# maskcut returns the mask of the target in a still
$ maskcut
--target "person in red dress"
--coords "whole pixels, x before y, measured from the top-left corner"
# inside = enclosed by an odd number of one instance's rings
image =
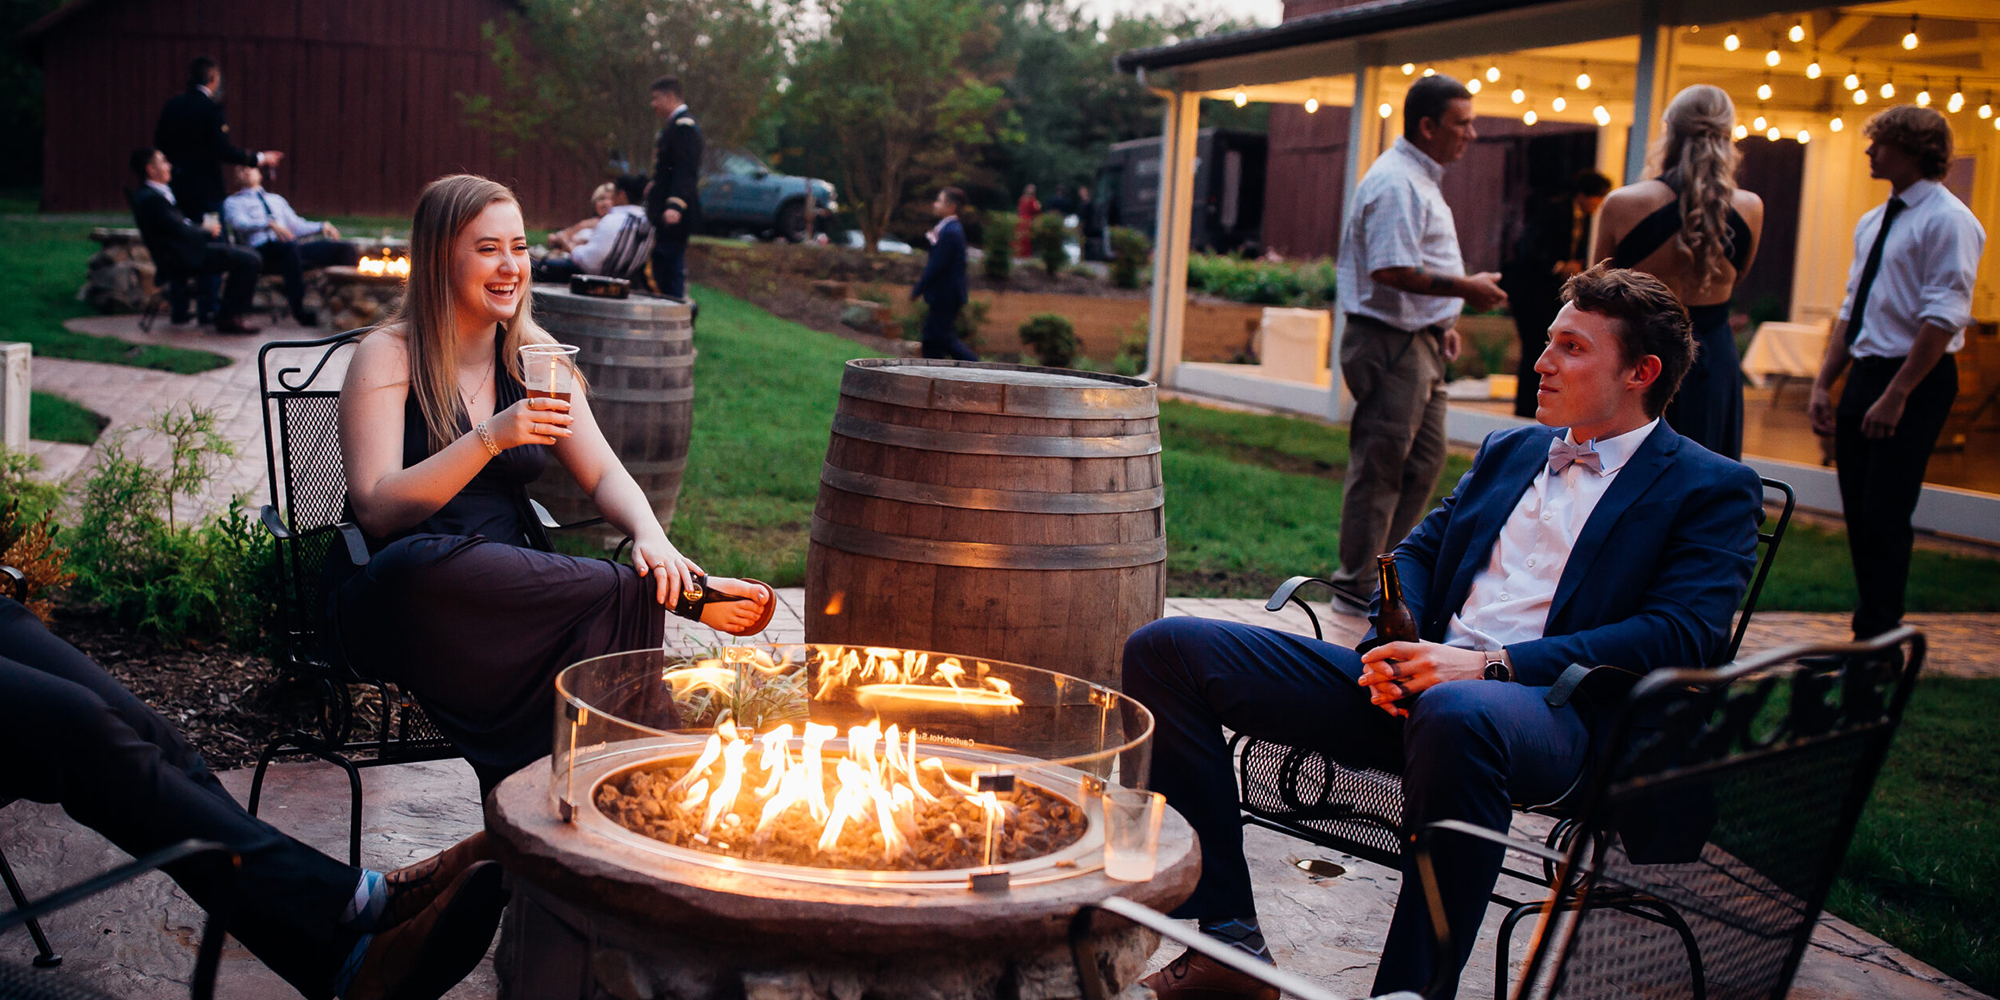
[[[1017,221],[1013,246],[1013,254],[1018,257],[1026,257],[1031,256],[1030,232],[1034,218],[1041,212],[1042,206],[1036,196],[1036,186],[1030,182],[1025,188],[1017,204]]]

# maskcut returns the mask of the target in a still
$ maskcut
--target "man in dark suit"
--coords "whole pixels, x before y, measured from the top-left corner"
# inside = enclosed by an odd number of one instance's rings
[[[140,182],[129,197],[136,222],[156,269],[155,280],[167,290],[174,324],[188,322],[188,279],[226,273],[227,283],[214,322],[219,333],[250,334],[258,329],[244,321],[262,265],[262,259],[256,251],[218,241],[221,231],[219,222],[200,224],[190,220],[181,210],[170,184],[176,168],[158,149],[149,147],[134,151],[129,164]]]
[[[1269,961],[1255,915],[1229,751],[1222,729],[1320,750],[1339,760],[1402,774],[1407,838],[1437,819],[1458,819],[1505,831],[1514,801],[1554,801],[1583,771],[1595,728],[1605,720],[1609,691],[1573,701],[1574,664],[1617,666],[1613,679],[1661,668],[1706,665],[1721,646],[1754,564],[1762,492],[1756,472],[1687,441],[1658,419],[1694,356],[1688,314],[1665,284],[1641,272],[1597,268],[1572,278],[1540,361],[1539,423],[1490,435],[1456,490],[1394,550],[1404,595],[1422,642],[1380,642],[1372,630],[1357,650],[1256,626],[1183,617],[1162,619],[1135,632],[1125,649],[1124,690],[1156,713],[1152,782],[1197,830],[1203,854],[1201,881],[1176,916],[1197,918],[1206,933]],[[1503,856],[1499,848],[1447,838],[1432,855],[1456,954],[1439,956],[1411,855],[1372,992],[1425,989],[1440,966],[1453,980],[1469,955]],[[1275,990],[1191,952],[1146,981],[1165,1000],[1237,996],[1275,999]]]
[[[197,218],[206,213],[220,211],[226,193],[223,165],[276,166],[285,154],[275,151],[252,152],[232,144],[221,99],[222,78],[215,60],[202,55],[191,63],[187,90],[169,99],[160,113],[153,143],[175,167],[174,194],[183,211]]]
[[[1538,376],[1534,368],[1548,340],[1547,331],[1561,305],[1559,297],[1564,281],[1588,267],[1592,221],[1613,185],[1609,178],[1588,168],[1575,176],[1569,193],[1547,201],[1532,213],[1501,272],[1502,289],[1506,291],[1521,345],[1514,413],[1531,419],[1536,412]]]
[[[654,226],[655,240],[651,256],[654,288],[661,294],[678,298],[686,298],[684,263],[687,241],[700,224],[699,178],[703,153],[703,135],[682,96],[680,80],[664,76],[652,83],[650,98],[653,111],[664,123],[656,138],[656,159],[652,182],[647,191],[647,219]]]
[[[925,269],[909,294],[912,300],[922,298],[927,308],[921,334],[921,355],[926,358],[952,358],[976,362],[980,358],[958,338],[956,330],[957,319],[968,298],[967,267],[967,242],[958,213],[967,201],[964,192],[956,187],[945,187],[939,191],[932,205],[933,214],[940,220],[928,236],[931,246]]]

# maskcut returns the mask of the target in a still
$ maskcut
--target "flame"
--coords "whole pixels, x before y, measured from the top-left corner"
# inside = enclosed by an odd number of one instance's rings
[[[877,721],[847,729],[845,753],[829,752],[824,745],[840,733],[835,727],[808,722],[797,735],[789,722],[754,736],[727,722],[717,726],[691,768],[668,789],[676,808],[696,819],[702,835],[768,837],[779,820],[795,809],[803,809],[820,825],[815,851],[831,851],[846,837],[880,838],[882,855],[891,861],[908,853],[918,833],[917,807],[954,797],[972,803],[982,811],[989,843],[1017,818],[1018,807],[955,777],[941,757],[919,757],[917,736],[892,723],[885,731]],[[748,817],[755,815],[754,827],[743,829]],[[825,779],[830,764],[834,781]]]
[[[976,678],[966,687],[967,670],[957,657],[945,657],[933,667],[927,652],[871,647],[858,652],[851,647],[839,659],[822,667],[816,700],[823,700],[836,688],[853,685],[856,699],[861,705],[879,711],[886,707],[952,706],[977,711],[1013,711],[1022,704],[1005,680],[988,675],[988,665],[975,661]]]
[[[408,256],[398,257],[392,256],[388,249],[384,248],[381,252],[382,256],[378,258],[363,258],[357,262],[356,268],[360,274],[371,276],[392,276],[406,279],[410,273],[410,262]]]
[[[823,614],[830,616],[837,616],[841,614],[845,595],[845,591],[836,591],[826,605]]]

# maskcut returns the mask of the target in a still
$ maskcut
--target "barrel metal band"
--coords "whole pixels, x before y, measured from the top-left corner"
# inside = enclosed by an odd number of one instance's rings
[[[963,382],[923,377],[923,367],[871,368],[852,366],[845,371],[841,387],[842,395],[915,408],[1056,419],[1120,420],[1157,418],[1158,410],[1157,394],[1153,387],[1106,384],[1102,386],[1054,386],[989,382]]]
[[[1061,437],[1041,435],[1018,435],[947,431],[904,425],[883,423],[847,414],[836,414],[832,428],[834,434],[881,444],[946,453],[1037,457],[1102,458],[1141,457],[1161,453],[1160,435],[1156,432],[1114,437]]]
[[[637,342],[654,344],[692,341],[692,326],[670,327],[604,328],[567,326],[559,330],[551,331],[563,343],[573,343],[575,339],[585,338],[596,340]]]
[[[623,355],[604,355],[585,359],[581,365],[587,370],[593,367],[643,369],[667,369],[691,367],[694,361],[692,354],[669,356]]]
[[[1165,561],[1167,549],[1164,537],[1142,541],[1069,545],[1022,545],[921,539],[888,535],[871,530],[836,524],[814,515],[810,536],[813,541],[850,554],[914,563],[985,569],[1041,570],[1097,570],[1136,567]]]
[[[1164,490],[1161,486],[1110,493],[1066,493],[958,487],[887,478],[825,464],[820,482],[825,485],[861,496],[951,508],[1050,514],[1110,514],[1146,511],[1164,506]]]
[[[670,403],[691,401],[694,396],[694,387],[687,386],[676,388],[608,388],[592,387],[589,393],[590,399],[613,402],[650,403]]]

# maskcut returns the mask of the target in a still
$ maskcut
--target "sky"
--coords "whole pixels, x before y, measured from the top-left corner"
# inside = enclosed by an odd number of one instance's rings
[[[1282,18],[1282,0],[1081,0],[1082,9],[1101,20],[1116,13],[1163,13],[1171,9],[1190,9],[1203,13],[1219,13],[1252,19],[1261,25],[1276,25]]]

